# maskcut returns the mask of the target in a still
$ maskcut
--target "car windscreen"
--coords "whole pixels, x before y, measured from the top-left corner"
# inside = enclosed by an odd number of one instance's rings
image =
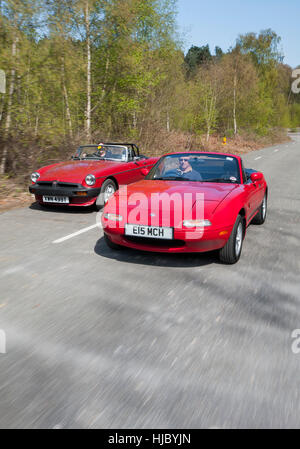
[[[238,160],[234,157],[223,155],[207,154],[184,153],[180,154],[167,155],[161,158],[146,177],[146,179],[157,180],[195,181],[208,182],[233,183],[240,183],[240,177]]]
[[[122,162],[127,160],[127,152],[128,152],[127,148],[123,146],[105,145],[96,145],[94,146],[83,146],[78,149],[75,156],[75,159],[86,160],[107,160],[118,161]]]

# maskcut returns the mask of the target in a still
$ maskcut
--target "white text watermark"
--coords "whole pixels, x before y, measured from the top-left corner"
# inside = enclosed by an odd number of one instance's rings
[[[293,353],[295,354],[299,354],[300,352],[300,329],[296,329],[292,331],[291,338],[294,340],[291,347]]]
[[[185,231],[185,238],[190,239],[201,239],[204,233],[204,228],[212,224],[205,218],[204,198],[204,194],[196,191],[181,193],[175,191],[170,193],[161,191],[151,192],[151,194],[137,191],[129,193],[127,185],[121,187],[117,193],[110,198],[104,212],[104,226],[106,225],[105,220],[111,229],[123,228],[127,224],[131,224],[154,228],[179,228]],[[152,230],[156,233],[156,229]]]
[[[292,73],[292,78],[296,78],[292,85],[291,89],[294,94],[299,94],[300,92],[300,69],[294,69]]]
[[[0,354],[6,354],[6,334],[4,330],[0,329]]]

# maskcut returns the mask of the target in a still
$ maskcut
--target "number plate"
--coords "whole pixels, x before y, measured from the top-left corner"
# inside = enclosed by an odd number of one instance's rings
[[[69,197],[59,196],[43,196],[43,202],[48,203],[58,203],[69,204]]]
[[[173,228],[163,227],[158,227],[138,225],[126,224],[125,227],[125,235],[138,237],[142,237],[160,239],[165,239],[172,240],[173,238]]]

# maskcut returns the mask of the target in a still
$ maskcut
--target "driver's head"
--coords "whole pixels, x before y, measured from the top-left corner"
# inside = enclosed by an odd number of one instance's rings
[[[190,159],[190,157],[185,155],[183,155],[179,157],[179,166],[180,170],[185,171],[192,168],[189,161]]]
[[[106,153],[106,149],[100,144],[98,147],[99,155],[101,157],[105,157]]]

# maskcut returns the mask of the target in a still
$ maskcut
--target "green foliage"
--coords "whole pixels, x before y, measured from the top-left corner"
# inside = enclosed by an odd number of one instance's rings
[[[236,132],[246,130],[265,136],[274,127],[300,127],[300,97],[291,93],[291,68],[282,64],[282,56],[278,48],[281,39],[271,30],[239,36],[236,46],[225,54],[219,46],[212,55],[208,45],[191,47],[184,57],[176,32],[176,0],[6,0],[2,2],[2,15],[0,19],[0,68],[6,71],[6,93],[0,97],[0,133],[6,137],[22,142],[24,152],[31,152],[31,141],[52,148],[52,154],[59,158],[59,150],[63,142],[84,142],[87,98],[87,45],[89,41],[91,52],[91,126],[92,138],[104,137],[115,139],[122,137],[150,141],[152,130],[179,131],[206,135],[208,140],[212,133]],[[45,155],[35,151],[36,159],[43,159]]]
[[[219,46],[216,46],[215,49],[215,56],[218,61],[222,58],[223,54],[224,54],[222,50]]]
[[[291,107],[291,117],[290,124],[291,128],[299,128],[300,126],[300,104],[298,103],[294,103]]]
[[[210,52],[209,45],[208,45],[200,47],[194,46],[193,46],[189,49],[185,58],[186,69],[188,77],[196,73],[197,68],[203,64],[210,62],[212,60],[212,56]]]

